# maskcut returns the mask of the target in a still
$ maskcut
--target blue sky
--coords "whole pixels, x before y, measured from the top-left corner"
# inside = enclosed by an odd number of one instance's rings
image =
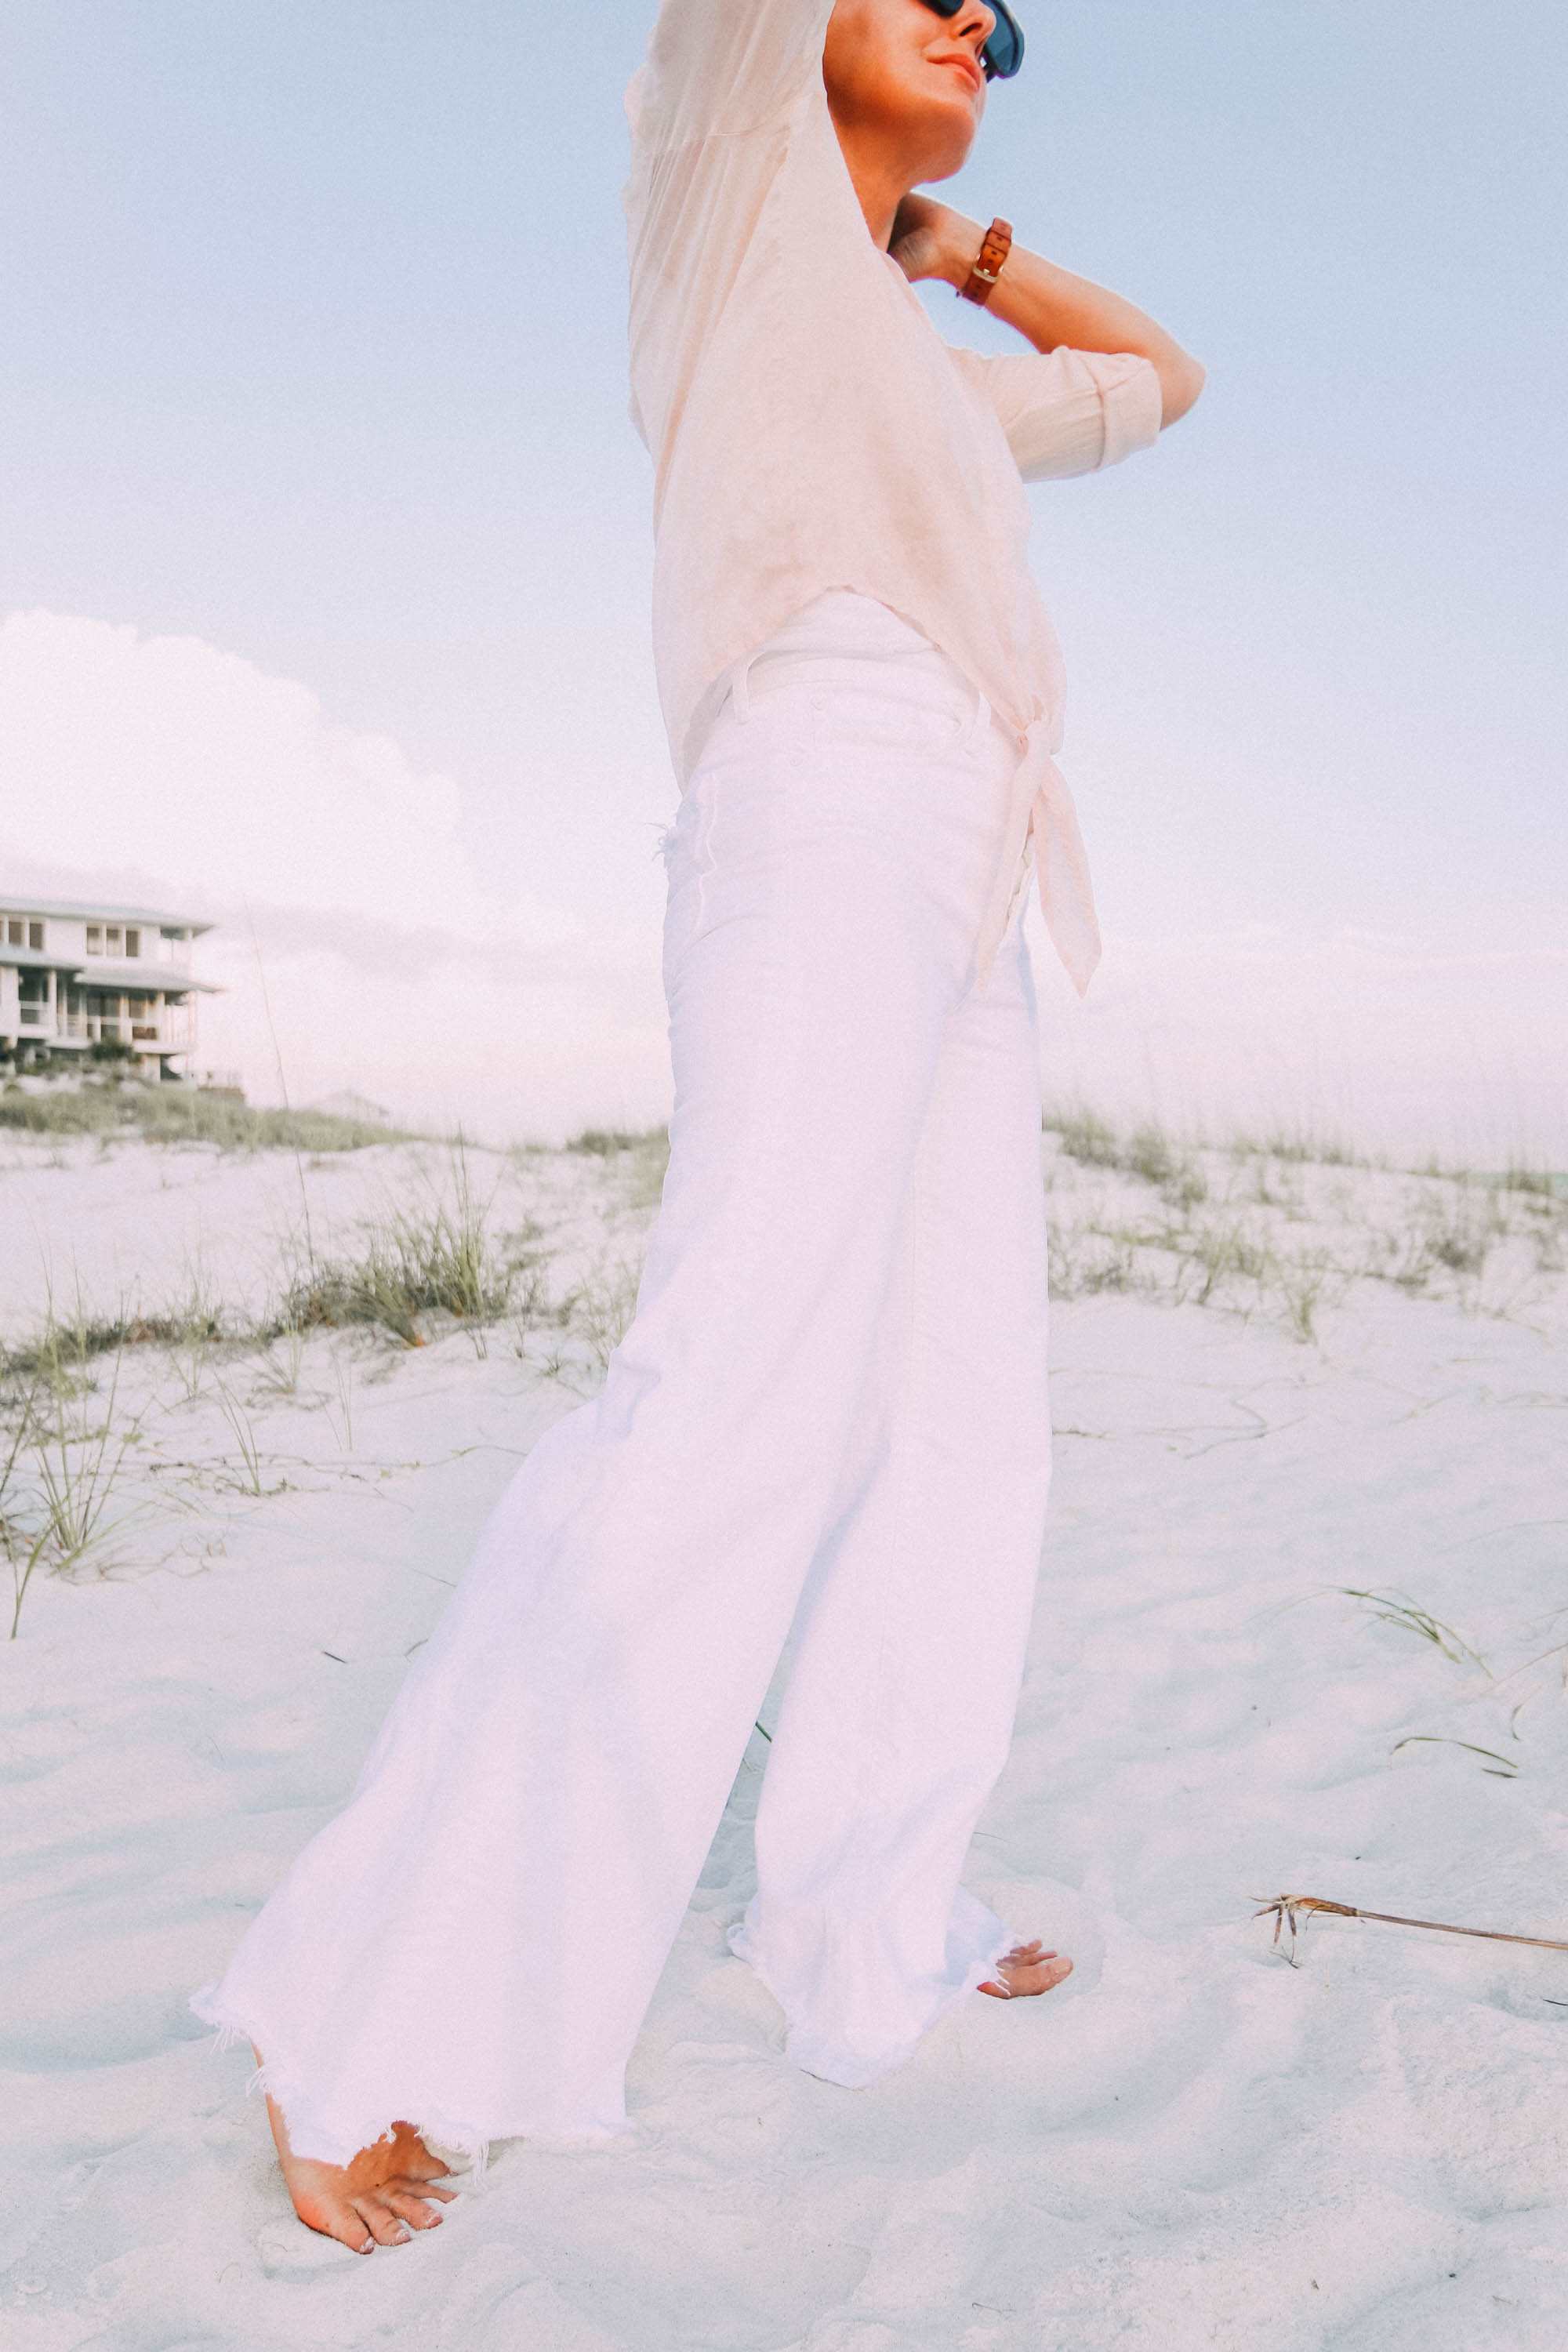
[[[647,657],[648,474],[625,415],[620,97],[648,29],[646,0],[584,0],[567,12],[493,1],[9,0],[0,22],[1,609],[37,607],[196,638],[313,690],[329,722],[393,737],[413,768],[455,780],[466,846],[491,887],[645,928],[658,918],[652,838],[672,799]],[[1359,929],[1430,952],[1549,950],[1563,938],[1568,467],[1563,414],[1568,11],[1544,3],[1061,0],[1026,7],[1026,71],[994,91],[982,142],[954,199],[1152,308],[1210,366],[1210,388],[1193,418],[1114,477],[1036,489],[1036,566],[1065,644],[1071,683],[1067,761],[1083,808],[1109,931],[1153,940],[1267,925],[1313,939]],[[931,304],[944,332],[1007,341],[943,291]]]

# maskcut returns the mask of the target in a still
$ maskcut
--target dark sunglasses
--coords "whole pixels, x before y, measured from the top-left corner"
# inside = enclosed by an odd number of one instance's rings
[[[1025,45],[1023,31],[1004,0],[985,0],[995,18],[994,27],[981,54],[986,79],[1010,79],[1017,73],[1023,62]],[[944,19],[957,16],[968,0],[923,0],[923,4]]]

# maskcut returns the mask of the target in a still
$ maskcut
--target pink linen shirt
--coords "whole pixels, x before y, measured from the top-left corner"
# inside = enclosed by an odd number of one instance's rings
[[[1065,682],[1059,646],[1026,564],[1029,510],[1022,482],[1090,471],[1154,442],[1162,421],[1160,382],[1146,359],[1066,350],[987,357],[945,343],[900,268],[870,237],[828,112],[821,60],[833,0],[664,0],[645,63],[626,92],[633,155],[625,195],[630,265],[631,415],[656,463],[655,661],[672,757],[683,788],[700,750],[700,708],[713,682],[824,590],[847,587],[886,603],[955,661],[1019,738],[1022,751],[1010,837],[978,949],[984,979],[1018,895],[1031,836],[1052,939],[1080,990],[1100,955],[1092,897],[1071,796],[1050,755],[1061,745]]]

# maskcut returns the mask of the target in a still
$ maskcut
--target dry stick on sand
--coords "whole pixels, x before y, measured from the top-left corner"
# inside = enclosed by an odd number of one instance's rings
[[[1271,1899],[1257,1898],[1262,1906],[1253,1916],[1275,1916],[1274,1944],[1279,1945],[1282,1927],[1289,1923],[1293,1950],[1298,1930],[1296,1913],[1303,1913],[1309,1925],[1311,1915],[1329,1915],[1527,1946],[1568,1952],[1568,1942],[1491,1930],[1473,1928],[1379,1913],[1310,1895],[1282,1895]]]

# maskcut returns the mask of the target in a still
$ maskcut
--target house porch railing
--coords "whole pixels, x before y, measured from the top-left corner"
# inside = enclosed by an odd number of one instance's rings
[[[161,1018],[133,1020],[56,1010],[44,1002],[22,1001],[18,1006],[18,1026],[42,1044],[52,1038],[84,1044],[99,1042],[116,1043],[154,1050],[163,1054],[186,1053],[195,1048],[196,1032],[194,1015],[184,1007],[166,1009]]]

